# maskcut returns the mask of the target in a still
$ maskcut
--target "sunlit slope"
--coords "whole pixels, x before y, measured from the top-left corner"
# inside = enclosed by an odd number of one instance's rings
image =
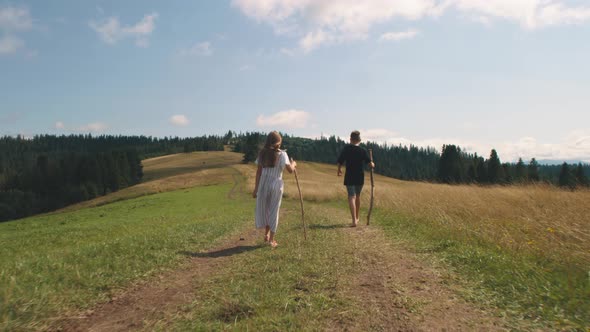
[[[143,180],[144,182],[182,174],[191,173],[201,170],[208,169],[221,168],[241,163],[243,155],[238,153],[219,151],[208,151],[206,152],[199,152],[176,154],[158,157],[145,160],[142,163],[144,167],[144,175]]]
[[[434,227],[446,231],[450,230],[463,237],[483,240],[517,252],[530,252],[561,261],[566,260],[583,264],[590,264],[590,191],[566,191],[552,186],[538,185],[516,186],[500,186],[450,185],[403,181],[375,175],[375,205],[378,209],[409,217],[420,222],[430,223]],[[335,165],[300,162],[299,167],[299,180],[305,199],[314,201],[345,200],[346,193],[342,177],[337,177]],[[285,172],[285,189],[287,197],[298,197],[294,177]],[[367,172],[363,194],[363,206],[367,207],[370,194],[370,180]],[[253,177],[249,177],[250,186],[253,186]]]
[[[103,196],[67,207],[57,212],[78,210],[83,208],[102,205],[114,202],[146,195],[203,185],[211,185],[232,182],[235,175],[240,173],[236,170],[246,165],[241,164],[242,154],[229,152],[212,151],[214,152],[199,152],[176,154],[149,159],[143,161],[144,178],[140,184]]]

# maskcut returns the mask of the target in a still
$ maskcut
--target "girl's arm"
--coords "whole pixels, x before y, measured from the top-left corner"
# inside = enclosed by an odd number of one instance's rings
[[[297,161],[291,160],[290,164],[286,165],[286,167],[289,173],[293,173],[295,171],[297,163],[295,162]]]
[[[262,166],[259,162],[257,169],[256,175],[255,186],[252,196],[255,198],[257,197],[257,193],[259,185],[261,175],[262,171]]]

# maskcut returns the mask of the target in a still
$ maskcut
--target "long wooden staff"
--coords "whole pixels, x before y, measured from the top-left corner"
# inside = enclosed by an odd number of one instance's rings
[[[373,169],[374,168],[370,167],[370,175],[371,187],[371,191],[370,204],[367,217],[367,225],[371,224],[370,223],[370,219],[373,207],[374,201],[374,180]],[[370,161],[373,162],[373,156],[372,149],[369,149]]]
[[[306,228],[304,216],[304,212],[303,203],[302,194],[299,183],[298,178],[298,176],[296,168],[294,169],[294,173],[298,190],[299,194],[301,210],[302,221],[304,236],[305,241],[307,238],[306,232]],[[291,162],[292,164],[293,160],[291,157]]]

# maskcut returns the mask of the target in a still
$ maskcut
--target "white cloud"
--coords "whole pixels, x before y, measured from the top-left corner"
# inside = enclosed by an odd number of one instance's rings
[[[63,122],[59,121],[55,123],[55,129],[60,129],[60,130],[65,128],[65,126]]]
[[[380,36],[379,41],[399,41],[407,39],[411,39],[415,37],[419,34],[419,31],[414,29],[409,29],[405,31],[393,32],[389,32],[385,33]]]
[[[80,127],[75,130],[76,131],[85,133],[92,132],[96,133],[97,132],[102,132],[108,128],[109,127],[105,124],[101,122],[96,122],[94,123],[90,123],[86,125]]]
[[[190,121],[188,119],[185,115],[173,115],[169,120],[170,123],[176,126],[186,126],[188,125]]]
[[[0,33],[2,33],[0,40],[0,55],[13,54],[24,48],[25,42],[19,37],[14,34],[17,33],[27,31],[33,29],[33,22],[28,9],[26,8],[12,7],[9,6],[5,7],[0,7]]]
[[[256,122],[259,127],[269,127],[292,128],[304,128],[307,124],[310,118],[310,113],[300,110],[292,109],[290,110],[280,111],[269,116],[259,115]]]
[[[458,12],[469,17],[473,20],[487,24],[498,19],[513,22],[527,29],[535,29],[554,25],[575,24],[590,21],[590,6],[567,6],[564,0],[375,0],[369,1],[347,0],[232,0],[232,6],[256,21],[270,25],[277,34],[298,38],[298,46],[305,54],[325,44],[338,43],[366,39],[374,25],[390,22],[395,19],[414,20],[440,16],[447,12]]]
[[[29,10],[25,8],[9,7],[0,7],[0,30],[7,31],[23,31],[30,30],[33,26],[32,19],[30,15]]]
[[[180,50],[179,54],[182,56],[210,56],[213,54],[213,50],[209,41],[205,41],[205,42],[196,43],[196,44],[189,48]]]
[[[145,15],[137,24],[133,25],[122,26],[117,17],[110,17],[100,22],[90,21],[89,25],[99,36],[106,44],[114,44],[121,40],[129,38],[135,39],[136,45],[140,47],[147,47],[149,44],[149,37],[155,29],[155,21],[158,17],[158,12]]]
[[[440,152],[444,144],[454,144],[460,146],[464,152],[475,153],[488,159],[491,149],[496,149],[500,157],[503,162],[513,162],[521,158],[526,161],[532,158],[541,159],[564,160],[578,160],[590,162],[590,132],[582,130],[573,131],[564,137],[561,141],[552,143],[542,143],[532,137],[523,137],[515,141],[495,142],[481,142],[473,140],[449,137],[445,138],[411,139],[401,136],[394,132],[386,129],[366,129],[360,130],[363,141],[372,141],[380,143],[386,143],[390,145],[413,145],[424,148],[429,147],[434,148]]]
[[[16,37],[9,35],[0,38],[0,55],[7,54],[11,54],[15,53],[20,49],[24,47],[24,42],[20,39]]]

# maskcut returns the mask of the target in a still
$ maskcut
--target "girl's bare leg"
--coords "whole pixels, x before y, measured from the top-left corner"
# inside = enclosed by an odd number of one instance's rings
[[[275,237],[275,233],[274,232],[270,232],[270,236],[269,241],[270,244],[273,248],[278,246],[278,244],[274,238]]]
[[[265,235],[264,240],[265,242],[269,242],[271,238],[270,231],[270,226],[266,226],[265,231]]]

